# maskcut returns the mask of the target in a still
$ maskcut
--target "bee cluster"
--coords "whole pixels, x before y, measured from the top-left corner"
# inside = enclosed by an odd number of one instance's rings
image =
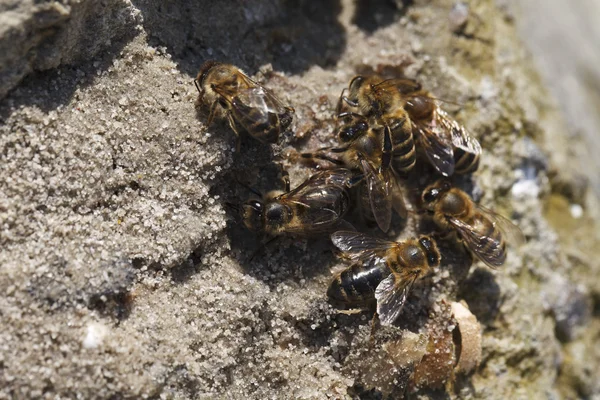
[[[350,265],[334,277],[327,292],[330,302],[340,309],[365,309],[376,304],[376,314],[383,325],[391,325],[398,318],[412,286],[443,261],[437,243],[440,237],[452,237],[462,243],[468,252],[492,268],[501,266],[506,260],[506,242],[518,245],[524,240],[520,230],[507,219],[475,203],[466,192],[452,185],[450,177],[460,174],[470,174],[477,170],[482,149],[479,142],[441,108],[438,100],[415,80],[404,78],[385,79],[377,76],[356,76],[341,94],[336,111],[336,135],[340,145],[302,154],[296,160],[305,163],[323,162],[331,166],[318,172],[292,190],[287,178],[285,191],[270,193],[258,199],[252,199],[237,207],[245,227],[272,237],[287,235],[304,237],[329,233],[333,243]],[[245,132],[262,143],[277,143],[279,136],[291,125],[294,109],[285,105],[268,89],[251,79],[236,66],[215,62],[207,62],[202,67],[195,82],[200,94],[199,101],[209,109],[208,124],[218,112],[222,113],[237,136]],[[400,242],[377,238],[357,231],[344,218],[356,202],[366,219],[372,219],[383,232],[389,231],[394,210],[402,219],[414,214],[428,216],[436,228],[433,232]],[[404,189],[411,184],[419,163],[426,163],[434,178],[426,177],[430,184],[419,187],[419,194],[411,198]],[[352,201],[353,192],[358,192],[357,201]]]

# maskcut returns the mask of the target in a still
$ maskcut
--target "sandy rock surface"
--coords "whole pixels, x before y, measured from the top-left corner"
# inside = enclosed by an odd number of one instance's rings
[[[473,1],[464,13],[448,0],[400,2],[336,1],[219,1],[6,1],[0,8],[0,293],[0,398],[224,398],[245,399],[398,398],[407,393],[416,398],[540,399],[600,396],[599,303],[599,203],[580,168],[590,160],[577,157],[561,116],[518,39],[510,6],[488,0]],[[339,93],[356,73],[378,69],[400,71],[423,82],[480,141],[485,151],[477,174],[456,182],[482,203],[513,219],[527,237],[527,245],[511,253],[504,268],[493,270],[478,262],[469,267],[457,246],[444,247],[445,261],[412,294],[397,326],[378,329],[371,339],[371,314],[343,315],[330,308],[325,295],[333,271],[342,268],[326,239],[284,239],[253,256],[261,240],[245,230],[224,203],[244,201],[250,194],[237,180],[266,191],[278,185],[274,161],[293,149],[307,151],[332,143],[333,115]],[[201,64],[211,58],[238,65],[297,109],[293,129],[272,147],[244,138],[240,152],[235,152],[235,137],[225,122],[210,125],[194,105],[198,94],[192,82]],[[482,327],[482,362],[468,375],[440,367],[441,359],[453,362],[455,320],[448,304],[462,300]],[[415,384],[414,369],[437,344],[449,357],[428,357],[434,367],[418,367],[423,386]],[[294,187],[311,172],[287,162]],[[390,237],[408,235],[395,223]]]

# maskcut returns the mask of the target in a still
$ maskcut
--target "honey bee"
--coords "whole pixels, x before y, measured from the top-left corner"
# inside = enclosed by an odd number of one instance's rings
[[[444,176],[449,176],[455,173],[464,174],[477,170],[481,147],[478,141],[468,134],[467,130],[439,107],[439,102],[416,81],[409,79],[383,79],[376,76],[367,77],[357,76],[350,83],[348,96],[343,96],[343,100],[348,104],[359,109],[362,115],[378,118],[393,131],[397,123],[405,118],[409,120],[405,125],[411,127],[410,140],[407,132],[402,130],[404,141],[400,148],[405,150],[396,152],[406,158],[397,161],[396,169],[401,171],[403,166],[408,169],[413,168],[415,157],[411,141],[416,140],[432,165]]]
[[[240,209],[243,222],[248,229],[272,236],[287,234],[298,236],[309,236],[316,233],[331,232],[343,226],[350,226],[342,219],[349,208],[349,195],[347,190],[353,183],[353,173],[346,169],[339,168],[318,172],[290,192],[288,180],[285,192],[275,191],[269,193],[260,200],[250,200],[243,204]]]
[[[418,90],[405,95],[405,109],[409,115],[413,124],[413,131],[417,141],[432,165],[444,176],[450,176],[454,174],[466,174],[474,172],[478,168],[480,155],[482,150],[478,141],[469,134],[465,128],[440,108],[439,103],[430,93],[424,90]]]
[[[224,110],[230,126],[238,137],[238,149],[239,143],[240,127],[253,137],[263,143],[276,143],[280,134],[288,128],[292,121],[294,111],[292,107],[286,106],[269,90],[251,79],[242,71],[235,66],[213,61],[207,61],[201,68],[194,82],[200,94],[199,99],[200,103],[210,107],[207,124],[210,125],[219,106]]]
[[[517,246],[521,245],[524,241],[523,235],[519,228],[507,219],[494,212],[474,203],[468,195],[458,188],[453,188],[448,181],[438,181],[424,190],[422,194],[422,201],[426,211],[432,214],[434,222],[443,230],[456,232],[467,248],[478,258],[490,267],[495,268],[501,266],[505,262],[507,253],[506,248],[506,241]]]
[[[349,84],[349,95],[345,96],[343,91],[338,104],[338,118],[343,117],[349,113],[340,113],[342,102],[358,110],[358,114],[369,120],[373,124],[380,124],[392,143],[389,152],[391,157],[390,161],[395,171],[402,173],[409,172],[414,166],[416,162],[416,154],[412,131],[412,124],[408,114],[403,107],[404,103],[401,93],[412,89],[403,87],[399,80],[383,80],[375,76],[369,77],[357,76]],[[407,80],[408,84],[413,83]]]
[[[394,156],[394,145],[390,129],[381,125],[371,124],[367,118],[359,114],[350,112],[345,112],[338,115],[338,121],[341,121],[341,126],[338,132],[338,138],[341,143],[340,147],[322,149],[316,153],[305,153],[301,155],[305,158],[320,158],[356,171],[360,171],[361,175],[365,182],[368,201],[375,220],[382,231],[387,232],[390,226],[393,208],[401,217],[406,217],[406,209],[400,189],[397,183],[396,172],[391,164]],[[339,158],[333,158],[324,154],[324,152],[339,154]]]
[[[389,241],[368,236],[361,233],[349,231],[338,231],[331,235],[332,242],[342,253],[345,258],[352,260],[353,264],[338,274],[333,280],[327,292],[329,298],[335,304],[350,308],[366,308],[375,301],[380,321],[384,325],[391,325],[398,317],[413,285],[417,280],[425,276],[431,268],[439,265],[441,258],[436,242],[427,236],[423,236],[402,242]]]

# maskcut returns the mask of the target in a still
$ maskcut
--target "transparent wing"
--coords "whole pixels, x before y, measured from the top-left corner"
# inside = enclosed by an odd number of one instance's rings
[[[333,231],[337,229],[341,226],[345,226],[342,219],[343,213],[333,207],[329,208],[325,208],[329,206],[324,203],[324,207],[321,207],[315,203],[309,204],[297,202],[293,202],[301,209],[305,209],[301,212],[301,216],[295,223],[286,225],[285,230],[288,233],[294,234],[299,236],[308,235],[315,233],[324,233]]]
[[[369,162],[363,159],[361,162],[361,166],[366,180],[371,207],[376,221],[379,227],[382,231],[387,232],[389,229],[391,221],[393,200],[391,190],[391,184],[389,179],[386,179],[383,172],[376,171]]]
[[[239,90],[237,94],[238,100],[246,106],[252,108],[258,109],[265,113],[269,113],[280,114],[285,112],[286,108],[280,100],[269,90],[255,83],[255,86],[253,86]]]
[[[352,176],[352,172],[346,169],[336,169],[318,172],[312,176],[295,189],[278,197],[278,201],[289,204],[296,208],[296,222],[286,225],[286,232],[302,235],[317,232],[330,232],[341,227],[342,219],[348,208],[348,202],[347,183]]]
[[[338,186],[342,188],[347,188],[354,174],[350,170],[343,168],[336,168],[334,169],[320,171],[312,175],[305,181],[297,187],[286,193],[281,196],[282,199],[300,197],[309,192],[313,194],[319,191],[315,192],[315,188],[318,188],[326,186]]]
[[[393,208],[395,211],[401,218],[406,219],[408,214],[402,190],[399,184],[396,176],[393,176],[392,183],[392,196]]]
[[[479,224],[475,226],[455,218],[450,218],[450,223],[456,228],[462,239],[470,250],[480,259],[486,264],[492,268],[496,268],[500,266],[504,263],[506,256],[505,242],[518,246],[524,242],[523,236],[519,228],[502,216],[480,206],[476,206],[484,216],[484,220],[478,219],[474,219],[473,224]],[[483,234],[480,232],[491,232],[488,234]]]
[[[437,124],[442,127],[443,130],[450,133],[452,145],[456,148],[462,149],[464,151],[478,156],[482,151],[480,143],[468,133],[466,129],[439,107],[436,111]]]
[[[369,236],[359,232],[351,231],[337,231],[330,236],[333,243],[339,250],[343,252],[346,257],[353,261],[365,260],[377,256],[382,256],[390,249],[396,246],[396,242],[390,241]]]
[[[452,147],[452,143],[446,132],[437,122],[435,117],[431,122],[415,122],[417,134],[417,139],[422,149],[432,165],[444,176],[451,176],[454,172],[454,153]]]
[[[502,232],[504,238],[508,243],[514,247],[518,247],[522,246],[525,242],[525,238],[520,228],[508,219],[492,210],[480,205],[476,205],[477,210],[488,218],[494,225],[497,228]]]
[[[377,303],[377,312],[382,325],[392,325],[398,317],[406,301],[411,288],[419,275],[410,276],[403,280],[399,274],[391,274],[380,283],[375,290],[375,296]]]

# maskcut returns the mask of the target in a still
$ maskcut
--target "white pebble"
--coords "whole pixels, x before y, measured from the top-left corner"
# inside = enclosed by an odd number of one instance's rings
[[[100,323],[90,323],[87,327],[87,332],[85,337],[82,342],[83,347],[90,349],[97,348],[102,342],[104,338],[108,332],[108,328]]]

